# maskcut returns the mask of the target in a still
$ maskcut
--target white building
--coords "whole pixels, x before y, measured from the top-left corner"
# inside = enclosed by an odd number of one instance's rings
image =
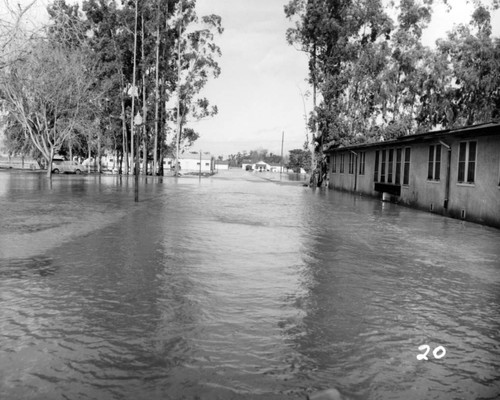
[[[190,172],[213,173],[215,165],[215,161],[209,152],[205,152],[201,153],[197,152],[190,152],[179,155],[179,167],[180,173]],[[175,157],[173,158],[166,158],[164,161],[164,171],[174,170],[175,164]]]
[[[215,163],[215,170],[219,171],[220,170],[228,170],[229,168],[229,161],[225,160],[227,161],[216,160]]]
[[[267,163],[263,161],[259,161],[259,162],[253,164],[245,163],[242,164],[242,169],[246,170],[250,170],[258,172],[284,172],[284,168],[279,164],[272,163],[272,164]]]

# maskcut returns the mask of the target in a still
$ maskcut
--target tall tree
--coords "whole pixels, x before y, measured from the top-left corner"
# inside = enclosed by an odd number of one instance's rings
[[[197,136],[192,129],[185,131],[183,136],[183,127],[190,116],[199,119],[217,114],[217,106],[210,106],[209,100],[205,98],[199,98],[198,95],[210,77],[218,77],[220,73],[220,68],[216,59],[221,55],[220,48],[214,43],[215,35],[224,33],[220,16],[214,14],[198,18],[195,9],[195,1],[181,0],[179,4],[175,22],[178,34],[177,41],[177,96],[176,119],[177,130],[176,143],[176,173],[178,173],[178,160],[181,142],[185,139],[192,143]]]
[[[437,53],[434,58],[433,63],[427,66],[429,72],[422,86],[422,109],[418,116],[419,123],[428,127],[439,125],[449,128],[486,122],[500,118],[500,39],[491,37],[491,15],[488,9],[480,4],[473,13],[471,22],[468,26],[461,24],[449,33],[447,38],[438,41]]]
[[[349,85],[348,75],[345,70],[359,58],[361,48],[367,43],[375,43],[379,37],[384,37],[391,28],[390,18],[388,17],[380,0],[372,1],[365,0],[355,2],[351,0],[291,0],[285,8],[286,15],[290,18],[295,18],[296,23],[294,28],[289,29],[287,36],[289,42],[298,46],[309,53],[310,63],[309,77],[314,89],[318,88],[322,96],[322,103],[316,106],[310,119],[313,129],[312,141],[313,153],[318,153],[317,161],[313,155],[314,164],[313,168],[317,168],[322,160],[321,154],[323,145],[330,139],[328,133],[333,132],[345,134],[345,123],[342,113],[342,108],[346,90]]]
[[[317,168],[322,160],[321,153],[323,145],[330,142],[340,146],[355,142],[383,140],[440,126],[448,127],[476,123],[498,118],[499,90],[498,39],[491,38],[490,10],[498,8],[499,1],[491,0],[488,8],[480,1],[473,1],[476,8],[470,25],[457,27],[446,39],[439,41],[436,52],[423,46],[421,40],[423,31],[431,20],[433,0],[398,0],[382,4],[382,1],[324,0],[290,0],[285,9],[285,14],[296,23],[287,33],[287,41],[310,55],[309,82],[322,95],[310,118],[310,130],[317,133],[312,135],[317,157],[313,163]],[[392,4],[391,10],[385,7]]]

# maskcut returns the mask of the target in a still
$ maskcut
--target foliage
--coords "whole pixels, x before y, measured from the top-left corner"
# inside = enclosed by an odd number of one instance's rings
[[[447,39],[439,40],[435,62],[428,66],[430,72],[427,80],[423,83],[422,100],[422,110],[418,116],[419,123],[429,128],[438,124],[447,127],[465,126],[485,122],[500,118],[500,39],[491,37],[490,13],[483,7],[479,7],[473,15],[471,26],[460,25],[448,34]]]
[[[271,153],[266,149],[261,148],[259,149],[255,149],[248,152],[247,151],[239,152],[236,154],[230,154],[228,157],[229,165],[235,167],[241,167],[243,163],[256,163],[260,161],[263,161],[269,164],[281,164],[282,160],[281,156]]]
[[[73,68],[71,58],[79,58],[81,67],[73,76],[80,80],[82,72],[86,77],[85,98],[75,106],[75,95],[70,100],[65,93],[60,98],[66,107],[63,121],[60,115],[55,123],[53,111],[47,113],[45,122],[34,128],[32,123],[23,122],[25,129],[13,129],[9,137],[13,147],[26,149],[18,144],[23,142],[22,136],[32,128],[37,132],[44,130],[52,132],[49,150],[43,149],[44,155],[49,156],[51,151],[69,154],[74,150],[80,155],[97,151],[103,147],[108,151],[119,152],[126,161],[132,149],[131,141],[133,131],[140,135],[141,149],[144,159],[163,157],[168,150],[168,143],[174,140],[172,125],[178,122],[182,124],[182,141],[187,148],[200,136],[189,125],[190,120],[208,117],[217,113],[217,107],[198,94],[208,81],[221,73],[216,60],[221,51],[215,43],[215,35],[222,33],[221,18],[215,15],[198,17],[195,12],[195,0],[122,0],[120,5],[117,0],[84,0],[81,8],[64,0],[54,0],[48,7],[50,22],[45,28],[45,34],[30,50],[29,57],[41,58],[42,54],[34,50],[42,42],[42,47],[51,46],[57,50],[53,53],[67,66]],[[46,63],[46,71],[38,75],[38,81],[46,90],[60,88],[58,76],[61,66],[45,57],[41,64]],[[9,88],[16,82],[26,99],[36,97],[31,88],[26,88],[15,78]],[[5,102],[10,103],[10,112],[23,102],[16,102],[3,90],[0,96]],[[132,119],[137,112],[141,112],[144,123],[141,128],[133,130]],[[3,78],[26,72],[19,63],[4,74]],[[179,106],[168,107],[177,92],[181,93]],[[2,49],[7,47],[10,37],[1,36]],[[29,136],[32,148],[45,147]],[[132,99],[136,108],[132,114]],[[3,79],[2,84],[8,83],[8,79]],[[50,93],[47,98],[56,98]],[[180,116],[177,122],[177,108]],[[136,8],[138,16],[136,24]]]
[[[294,170],[296,172],[300,172],[301,169],[303,169],[307,172],[311,172],[311,154],[309,151],[302,149],[294,149],[289,151],[289,160],[287,166],[287,168]]]
[[[439,41],[435,50],[423,46],[421,40],[423,31],[431,20],[433,0],[401,0],[392,2],[339,0],[290,0],[285,7],[285,14],[295,24],[287,32],[287,41],[309,55],[309,82],[319,94],[319,101],[308,121],[318,162],[322,160],[321,154],[324,144],[332,142],[338,146],[361,142],[379,141],[434,128],[473,124],[498,118],[500,113],[499,40],[491,37],[490,10],[499,6],[497,1],[490,2],[489,8],[477,0],[471,22],[468,26],[460,25],[444,39]]]
[[[73,136],[75,127],[85,113],[92,96],[90,88],[92,83],[91,76],[92,71],[86,68],[85,54],[75,51],[70,52],[63,47],[45,40],[39,40],[22,60],[17,60],[1,75],[0,89],[8,111],[18,124],[18,133],[23,133],[43,156],[50,166],[54,155],[59,151],[65,141]],[[50,167],[48,172],[50,177]]]

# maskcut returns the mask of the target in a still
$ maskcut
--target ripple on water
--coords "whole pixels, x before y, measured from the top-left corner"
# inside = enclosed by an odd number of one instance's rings
[[[347,194],[274,184],[254,177],[253,181],[213,178],[141,183],[141,203],[133,204],[132,185],[123,180],[60,177],[51,189],[38,181],[5,183],[0,214],[9,225],[0,226],[0,398],[45,399],[81,398],[86,399],[303,399],[305,394],[333,386],[357,399],[404,399],[495,398],[500,392],[500,306],[499,231],[462,223]],[[430,345],[429,361],[419,361],[416,357],[422,344]],[[434,359],[431,351],[439,346],[446,347],[446,357]]]

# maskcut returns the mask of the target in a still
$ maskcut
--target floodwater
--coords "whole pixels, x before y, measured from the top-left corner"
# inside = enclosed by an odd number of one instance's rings
[[[299,184],[279,184],[249,172],[223,172],[211,178],[186,177],[140,180],[140,203],[134,203],[134,180],[112,176],[54,176],[51,184],[43,174],[1,171],[0,176],[0,399],[164,399],[305,399],[306,395],[333,386],[352,399],[496,399],[500,393],[500,230],[438,216],[371,199],[323,189],[312,190]],[[416,358],[426,352],[427,361]]]

